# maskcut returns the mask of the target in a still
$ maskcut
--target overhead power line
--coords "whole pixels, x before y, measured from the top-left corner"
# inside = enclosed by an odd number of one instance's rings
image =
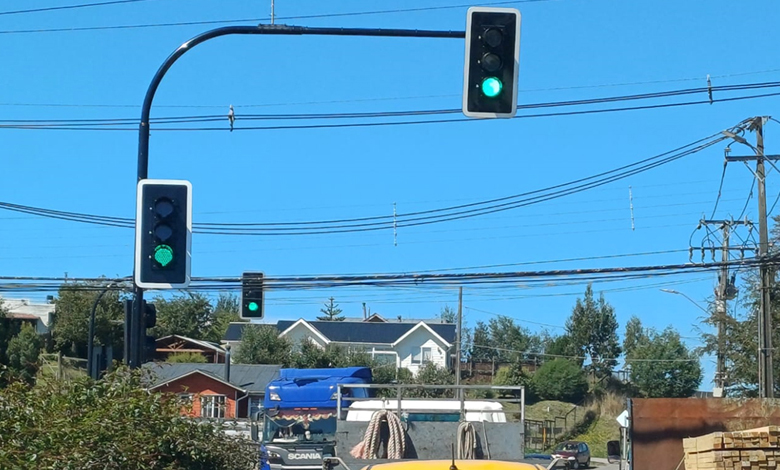
[[[397,288],[401,287],[424,288],[463,286],[489,286],[517,289],[517,283],[543,285],[552,281],[607,281],[643,279],[650,277],[670,276],[689,273],[716,272],[724,266],[747,268],[762,266],[779,266],[780,262],[777,257],[768,257],[720,262],[598,268],[511,272],[430,273],[380,274],[373,275],[269,276],[264,278],[264,288],[273,291],[319,289],[352,287]],[[0,276],[0,291],[24,290],[29,292],[56,291],[63,287],[76,290],[96,290],[104,287],[107,282],[130,283],[131,277],[110,279],[104,278],[86,278],[72,279],[49,277]],[[224,291],[240,289],[242,281],[241,277],[194,277],[188,291]],[[64,282],[80,282],[89,284],[76,284],[64,286]],[[119,291],[125,287],[115,287]]]
[[[55,28],[39,29],[9,30],[0,31],[0,34],[25,34],[40,33],[126,30],[152,28],[228,24],[266,22],[271,21],[271,17],[251,18],[160,23],[127,25],[92,26],[88,27]],[[363,11],[286,16],[275,16],[273,20],[296,20],[362,16],[419,12],[466,8],[473,6],[496,6],[529,3],[542,3],[560,0],[516,0],[512,1],[491,2],[467,4],[445,5],[425,7]],[[116,1],[56,8],[52,9],[80,8],[91,6],[98,6],[104,4],[139,2],[148,0],[116,0]],[[36,12],[34,10],[9,12],[7,14]],[[48,9],[41,9],[42,12]]]
[[[13,11],[0,11],[0,16],[11,15],[35,13],[55,11],[96,7],[103,6],[123,4],[136,3],[148,1],[151,0],[112,0],[108,1],[61,6],[39,8]]]
[[[415,117],[424,118],[460,114],[461,109],[443,109],[338,113],[257,114],[234,114],[236,125],[233,130],[266,130],[385,126],[458,122],[477,122],[469,119],[430,119],[411,121],[393,121],[329,124],[284,125],[252,127],[240,125],[246,121],[300,121],[389,119]],[[524,104],[518,104],[518,110],[545,109],[567,107],[589,106],[603,104],[665,98],[698,94],[705,95],[711,90],[718,92],[728,92],[780,88],[780,81],[719,86],[713,88],[701,87],[646,93],[584,99]],[[131,131],[137,132],[138,118],[121,118],[67,119],[0,119],[0,129],[97,130]],[[171,124],[189,124],[215,122],[227,122],[227,115],[215,115],[192,115],[151,118],[152,131],[228,131],[232,129],[227,125],[215,128],[201,128],[164,127]],[[709,99],[704,100],[619,108],[589,109],[579,111],[520,115],[516,119],[538,117],[547,117],[660,108],[710,103]],[[713,100],[713,102],[733,101],[778,95],[778,92],[758,95],[730,97]]]
[[[311,235],[362,232],[427,225],[482,216],[523,207],[585,191],[659,167],[698,152],[727,138],[720,133],[710,136],[661,154],[594,175],[528,192],[471,203],[435,209],[392,215],[303,222],[223,223],[194,223],[194,233],[217,235],[265,236],[274,235]],[[115,227],[134,228],[135,220],[130,218],[113,217],[47,209],[4,202],[0,202],[0,209],[62,220]]]

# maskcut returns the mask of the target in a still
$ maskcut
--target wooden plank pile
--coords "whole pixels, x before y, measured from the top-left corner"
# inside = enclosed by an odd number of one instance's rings
[[[699,437],[682,439],[685,453],[685,470],[772,470],[780,468],[780,426],[768,426],[759,428],[736,432],[718,432]]]

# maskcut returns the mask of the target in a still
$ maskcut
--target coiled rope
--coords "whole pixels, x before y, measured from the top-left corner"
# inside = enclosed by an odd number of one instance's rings
[[[363,441],[359,444],[351,451],[351,455],[356,458],[367,460],[384,458],[392,460],[402,459],[405,455],[406,447],[405,433],[400,419],[395,413],[384,410],[379,410],[373,414],[364,435]],[[381,431],[383,423],[386,423],[389,433],[389,437],[386,446],[387,456],[380,455],[381,441]]]
[[[459,460],[470,460],[476,458],[477,440],[476,431],[471,422],[461,422],[458,427],[456,437],[457,448],[456,453],[456,458]]]

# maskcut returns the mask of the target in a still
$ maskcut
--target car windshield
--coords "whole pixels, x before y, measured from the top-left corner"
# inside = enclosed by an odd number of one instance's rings
[[[555,449],[558,451],[562,451],[575,452],[578,450],[578,445],[574,443],[564,443],[557,445],[559,446]]]

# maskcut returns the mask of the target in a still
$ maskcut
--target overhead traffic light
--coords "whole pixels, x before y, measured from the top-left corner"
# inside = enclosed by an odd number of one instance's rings
[[[155,180],[148,179],[139,181],[137,192],[135,273],[135,284],[142,288],[155,289],[187,287],[190,283],[191,261],[192,203],[192,187],[190,181],[178,180]]]
[[[516,115],[517,101],[521,15],[517,9],[507,8],[471,7],[467,13],[467,22],[465,44],[464,84],[462,110],[467,117],[480,118],[508,118]]]
[[[263,280],[264,274],[259,272],[244,272],[242,278],[241,318],[246,319],[262,319],[264,315]]]

